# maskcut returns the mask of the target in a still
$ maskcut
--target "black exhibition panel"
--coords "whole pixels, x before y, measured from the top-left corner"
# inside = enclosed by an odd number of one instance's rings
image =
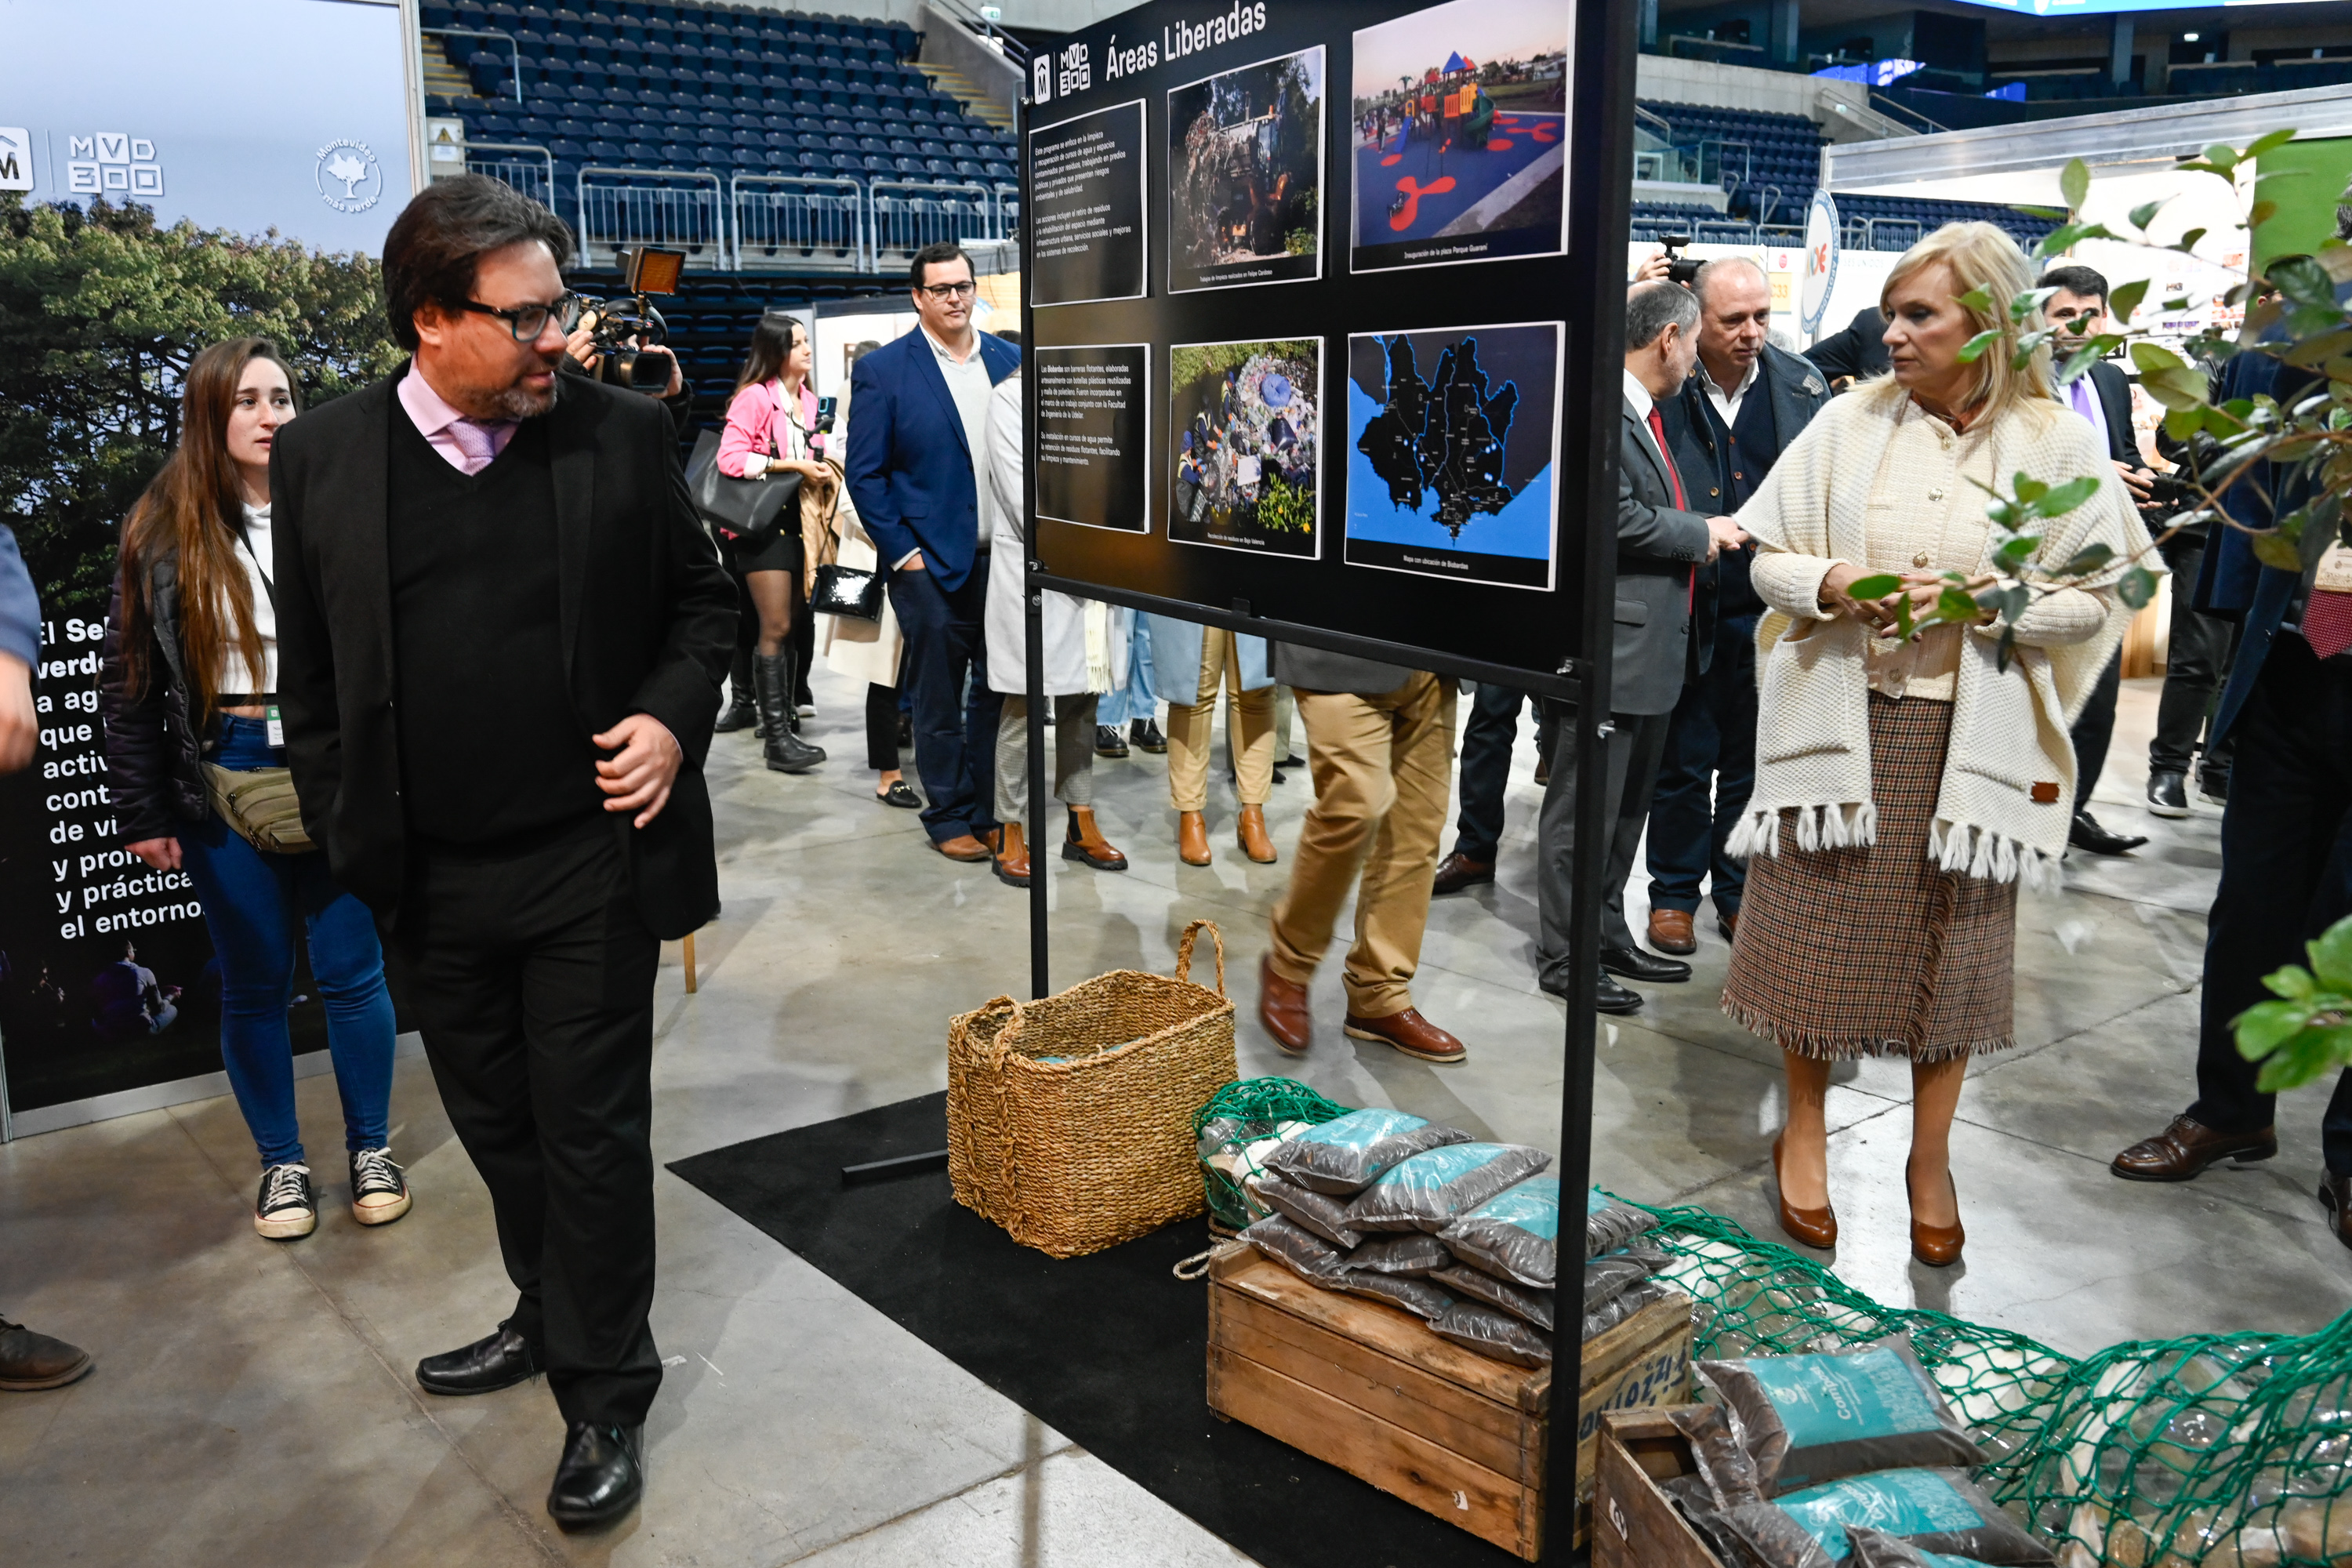
[[[1268,637],[1570,697],[1591,668],[1588,628],[1606,624],[1621,369],[1622,256],[1633,90],[1623,7],[1549,0],[1154,0],[1042,48],[1033,59],[1022,123],[1026,389],[1038,584]]]

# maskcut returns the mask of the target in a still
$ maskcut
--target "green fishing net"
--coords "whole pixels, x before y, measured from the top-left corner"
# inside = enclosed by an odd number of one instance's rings
[[[1927,1310],[1883,1306],[1811,1259],[1751,1236],[1735,1222],[1696,1208],[1641,1205],[1660,1218],[1654,1238],[1672,1258],[1661,1274],[1695,1300],[1695,1356],[1721,1357],[1817,1352],[1903,1332],[1991,1459],[1979,1480],[2058,1552],[2059,1568],[2352,1568],[2352,1312],[2314,1335],[2231,1334],[2122,1343],[2078,1363],[2026,1337]]]
[[[1248,1154],[1249,1146],[1272,1139],[1286,1121],[1319,1125],[1350,1111],[1295,1079],[1269,1077],[1227,1083],[1195,1114],[1194,1126],[1204,1189],[1213,1224],[1235,1232],[1263,1217],[1265,1211],[1244,1194],[1240,1184],[1253,1166]]]

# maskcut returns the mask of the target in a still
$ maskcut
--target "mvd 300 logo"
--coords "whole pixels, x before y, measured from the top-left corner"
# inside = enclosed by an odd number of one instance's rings
[[[377,157],[364,142],[340,138],[318,149],[314,171],[315,183],[323,201],[332,209],[348,214],[362,213],[376,205],[383,194],[383,174]]]
[[[87,135],[68,134],[65,189],[73,194],[101,195],[112,193],[150,199],[164,195],[164,180],[153,141],[118,132],[99,132]]]

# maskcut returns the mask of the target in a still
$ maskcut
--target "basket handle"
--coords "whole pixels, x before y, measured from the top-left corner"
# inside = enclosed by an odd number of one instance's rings
[[[1020,1031],[1024,1020],[1020,1002],[1009,995],[999,994],[975,1011],[975,1016],[982,1014],[1003,1013],[1010,1015],[1010,1021],[995,1034],[984,1050],[990,1060],[1001,1060],[1010,1051],[1010,1042]]]
[[[1213,942],[1216,959],[1216,993],[1221,997],[1225,996],[1225,952],[1220,930],[1214,921],[1204,918],[1195,920],[1187,926],[1180,938],[1175,978],[1181,983],[1188,983],[1193,950],[1198,933],[1205,927]]]

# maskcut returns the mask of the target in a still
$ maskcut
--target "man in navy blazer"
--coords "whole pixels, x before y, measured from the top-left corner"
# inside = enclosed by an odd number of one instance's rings
[[[2273,1096],[2258,1091],[2258,1067],[2238,1053],[2231,1024],[2245,1008],[2270,996],[2261,977],[2304,956],[2303,944],[2352,910],[2352,656],[2310,615],[2318,562],[2297,573],[2262,564],[2242,528],[2215,525],[2196,590],[2197,608],[2242,622],[2239,650],[2211,722],[2213,746],[2234,735],[2237,749],[2221,826],[2222,873],[2210,916],[2201,997],[2197,1100],[2162,1132],[2117,1154],[2110,1168],[2120,1177],[2147,1181],[2186,1181],[2219,1161],[2252,1162],[2277,1154]],[[2352,1247],[2352,1071],[2341,1073],[2322,1119],[2323,1176],[2317,1195],[2338,1240]],[[2309,497],[2310,475],[2257,460],[2257,468],[2221,490],[2224,508],[2242,527],[2263,528]],[[2228,363],[2215,401],[2270,394],[2285,405],[2310,389],[2310,378],[2264,353],[2242,352]],[[2207,482],[2219,486],[2228,475],[2207,471]]]
[[[910,682],[917,767],[929,802],[921,816],[934,847],[953,860],[979,862],[992,854],[992,752],[1002,700],[980,673],[963,695],[968,671],[984,659],[983,616],[990,557],[980,513],[990,391],[1020,365],[1021,353],[1013,344],[974,329],[975,282],[970,258],[958,246],[941,243],[918,251],[910,266],[911,296],[920,326],[858,361],[853,372],[845,473],[851,499],[887,569],[891,604],[907,642],[901,682]],[[1006,561],[999,570],[1022,571],[1024,563]]]

